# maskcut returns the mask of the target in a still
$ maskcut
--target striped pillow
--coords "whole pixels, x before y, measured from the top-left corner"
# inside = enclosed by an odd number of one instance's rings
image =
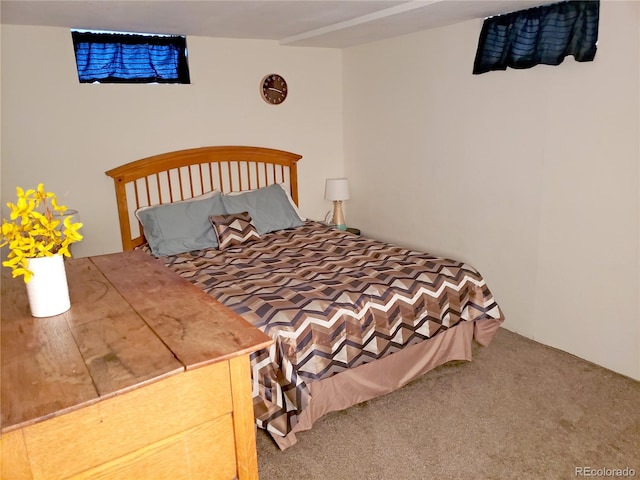
[[[251,221],[251,215],[247,212],[240,213],[208,216],[218,240],[218,246],[219,250],[224,250],[230,247],[243,244],[260,238],[260,237]]]

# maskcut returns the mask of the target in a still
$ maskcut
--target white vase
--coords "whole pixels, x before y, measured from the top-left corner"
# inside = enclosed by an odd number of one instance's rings
[[[37,317],[48,317],[58,315],[70,309],[70,302],[63,255],[54,255],[49,257],[28,258],[28,269],[34,274],[26,285],[28,297],[32,316]]]

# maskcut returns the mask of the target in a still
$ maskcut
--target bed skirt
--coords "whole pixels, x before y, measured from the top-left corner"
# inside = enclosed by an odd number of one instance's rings
[[[395,391],[429,371],[449,361],[460,360],[471,361],[473,340],[484,346],[490,343],[503,320],[486,319],[478,322],[462,322],[430,339],[375,361],[310,384],[311,399],[307,407],[298,417],[298,422],[285,437],[273,434],[272,437],[280,449],[284,450],[297,442],[296,433],[311,429],[315,421],[330,412],[342,410],[349,407]]]

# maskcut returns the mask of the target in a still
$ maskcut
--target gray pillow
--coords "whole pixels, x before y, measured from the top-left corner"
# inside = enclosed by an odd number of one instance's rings
[[[274,231],[293,228],[304,224],[292,206],[283,188],[277,184],[250,191],[237,194],[226,194],[221,197],[227,214],[249,212],[257,231],[261,235]]]
[[[219,246],[208,216],[226,214],[220,192],[216,192],[213,195],[200,199],[142,208],[136,211],[136,215],[144,227],[144,233],[152,253],[156,256],[164,256],[210,248]]]

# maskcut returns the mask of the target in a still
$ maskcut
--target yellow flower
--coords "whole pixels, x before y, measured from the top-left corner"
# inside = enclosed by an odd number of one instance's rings
[[[65,215],[66,207],[62,205],[58,205],[56,195],[44,189],[44,185],[40,183],[36,189],[23,190],[20,186],[16,188],[17,199],[16,203],[7,202],[10,212],[10,220],[3,219],[0,231],[0,246],[9,245],[10,252],[6,261],[2,262],[3,266],[11,268],[13,277],[23,276],[26,283],[31,279],[32,273],[28,269],[28,259],[59,254],[70,256],[69,246],[73,243],[82,240],[83,236],[79,233],[82,223],[71,223],[72,215]],[[53,215],[55,211],[58,217],[64,217],[62,222]]]
[[[10,216],[13,221],[20,217],[22,225],[27,224],[29,220],[29,216],[34,209],[36,205],[35,201],[29,200],[25,197],[19,197],[15,205],[9,202],[7,204],[11,210]]]
[[[82,240],[83,236],[77,231],[84,225],[79,222],[75,223],[71,223],[72,216],[66,216],[63,222],[64,226],[64,235],[67,239],[71,239],[69,243],[78,241]]]
[[[63,205],[58,206],[57,204],[57,200],[55,196],[51,197],[51,204],[55,211],[56,211],[59,213],[64,213],[67,209],[67,207]]]

